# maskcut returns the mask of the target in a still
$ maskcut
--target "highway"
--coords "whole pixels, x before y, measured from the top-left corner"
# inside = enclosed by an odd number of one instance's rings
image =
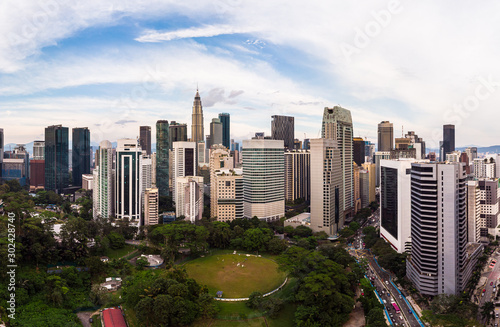
[[[474,294],[474,299],[480,308],[483,306],[485,302],[491,301],[491,302],[495,303],[495,293],[498,291],[500,274],[500,250],[496,250],[490,257],[485,269],[483,271],[481,276],[487,280],[482,284],[478,286],[476,291]],[[495,326],[495,324],[500,324],[500,319],[497,317],[490,321],[490,326]],[[500,308],[495,306],[495,314],[500,314]],[[492,261],[493,260],[497,261],[496,262],[493,268],[489,268]],[[479,314],[477,319],[482,320],[482,316],[483,315]]]

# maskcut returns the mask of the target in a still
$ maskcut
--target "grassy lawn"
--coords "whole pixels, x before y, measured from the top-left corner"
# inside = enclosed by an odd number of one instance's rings
[[[115,250],[113,249],[108,249],[106,256],[107,256],[111,259],[118,259],[136,250],[137,249],[133,246],[128,244],[126,244],[123,248]]]
[[[218,290],[223,291],[223,297],[232,298],[248,297],[252,292],[257,291],[262,293],[266,293],[278,287],[285,280],[285,273],[278,270],[278,265],[269,259],[243,255],[223,254],[215,254],[210,256],[196,259],[188,262],[184,265],[189,276],[194,279],[199,283],[205,285],[209,288],[210,294],[215,295]]]
[[[258,318],[243,320],[211,320],[197,321],[190,326],[194,327],[250,327],[266,327],[265,319],[262,317]],[[281,325],[284,327],[286,325]],[[290,327],[292,326],[294,325],[290,325]]]
[[[274,319],[268,318],[267,316],[267,322],[269,327],[283,327],[290,326],[290,327],[294,326],[294,317],[297,306],[298,305],[292,304],[285,304],[281,311],[280,311],[278,316]]]

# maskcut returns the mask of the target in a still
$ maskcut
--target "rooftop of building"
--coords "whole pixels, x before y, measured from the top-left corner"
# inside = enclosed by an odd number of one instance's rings
[[[310,213],[305,212],[298,215],[285,220],[285,223],[291,224],[295,224],[310,225],[311,219],[311,213]]]
[[[141,255],[141,259],[142,257],[145,258],[148,262],[148,266],[151,267],[155,267],[160,266],[164,262],[163,258],[159,255]]]
[[[102,310],[102,318],[103,326],[106,327],[127,327],[124,316],[120,308],[107,308]]]

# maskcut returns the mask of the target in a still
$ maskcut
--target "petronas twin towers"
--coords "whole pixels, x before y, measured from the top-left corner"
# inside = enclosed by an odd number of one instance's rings
[[[203,116],[203,112],[201,100],[198,90],[197,90],[193,104],[192,119],[192,134],[191,141],[197,143],[204,140],[204,135]]]

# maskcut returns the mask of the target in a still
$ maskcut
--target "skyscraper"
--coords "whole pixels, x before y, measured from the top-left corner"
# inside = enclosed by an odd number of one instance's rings
[[[242,169],[231,169],[223,168],[216,172],[213,181],[211,179],[211,192],[214,188],[215,194],[215,202],[211,201],[211,208],[215,206],[215,213],[214,215],[218,221],[229,222],[235,219],[243,218],[243,184]]]
[[[242,157],[243,157],[244,215],[245,218],[252,218],[256,216],[260,219],[268,221],[277,220],[285,215],[284,185],[284,146],[282,140],[259,139],[243,140]]]
[[[196,154],[197,150],[196,142],[173,142],[173,166],[172,189],[174,200],[175,200],[176,187],[177,187],[176,179],[180,177],[191,176],[196,176],[197,166],[197,158]]]
[[[192,117],[192,127],[191,134],[192,132],[191,141],[197,143],[204,140],[204,127],[203,112],[201,100],[198,90],[197,91],[194,100],[193,106]]]
[[[321,139],[310,139],[311,175],[311,229],[315,232],[323,231],[330,235],[335,235],[343,228],[345,219],[344,212],[344,204],[342,173],[340,158],[340,150],[337,145],[337,140],[326,138]]]
[[[210,124],[210,143],[208,147],[209,148],[213,145],[223,144],[223,125],[219,119],[217,118],[213,118],[211,123]]]
[[[294,117],[277,115],[273,115],[271,123],[271,135],[272,139],[277,140],[284,140],[284,147],[291,150],[294,149]]]
[[[379,152],[384,151],[389,151],[393,149],[394,145],[393,124],[388,121],[382,121],[382,122],[378,124],[378,142],[377,147]]]
[[[100,142],[98,153],[98,164],[93,172],[94,177],[93,179],[94,183],[93,188],[93,218],[102,217],[100,218],[108,219],[114,215],[114,196],[115,192],[114,185],[115,178],[113,170],[113,151],[111,142],[105,140]]]
[[[143,151],[146,151],[147,155],[151,155],[151,126],[140,126],[140,145]]]
[[[217,217],[217,189],[215,184],[216,172],[220,171],[220,169],[234,169],[234,162],[232,157],[230,157],[230,151],[222,145],[214,145],[210,152],[209,168],[210,172],[210,181],[211,189],[210,187],[211,210],[210,217],[212,218]]]
[[[293,201],[298,199],[302,199],[306,201],[310,201],[310,151],[306,150],[295,150],[293,151],[287,151],[284,153],[285,157],[285,200],[289,201]]]
[[[73,186],[82,186],[82,174],[90,174],[90,161],[91,157],[90,148],[90,131],[86,126],[81,128],[73,128],[72,133],[72,172]]]
[[[36,140],[33,145],[33,154],[32,159],[35,160],[44,160],[45,158],[45,143],[44,141]]]
[[[142,151],[136,139],[121,139],[117,141],[116,156],[116,219],[123,219],[128,218],[131,226],[137,227],[141,226],[142,197],[141,170],[141,163]]]
[[[69,132],[68,128],[61,125],[54,125],[45,128],[45,189],[54,191],[57,193],[62,193],[64,189],[69,186]]]
[[[194,223],[198,220],[202,219],[204,201],[203,194],[203,177],[199,176],[185,176],[175,178],[175,189],[176,217],[185,216],[185,220]]]
[[[173,142],[182,141],[186,141],[188,140],[187,135],[187,125],[185,124],[180,124],[175,121],[171,121],[170,123],[169,130],[169,149],[172,150],[173,148]]]
[[[218,117],[220,121],[222,124],[222,144],[228,149],[230,149],[231,144],[230,133],[230,114],[228,113],[220,113]]]
[[[410,250],[411,232],[411,174],[410,176],[411,164],[416,161],[412,159],[403,159],[399,160],[381,160],[380,203],[380,236],[386,240],[397,252],[402,253]]]
[[[464,290],[471,276],[476,264],[478,256],[482,253],[482,246],[475,243],[467,244],[466,178],[465,171],[460,163],[447,164],[437,163],[413,163],[411,167],[411,254],[407,260],[407,275],[421,294],[434,296],[440,294],[452,294],[457,295]]]
[[[155,225],[159,223],[159,219],[158,210],[159,203],[158,188],[148,188],[144,190],[144,197],[143,201],[144,205],[144,225]]]
[[[442,161],[445,157],[446,159],[446,154],[450,153],[454,151],[455,151],[455,125],[449,124],[446,125],[443,125],[443,156]]]
[[[337,145],[340,152],[340,160],[342,172],[342,181],[343,185],[342,190],[344,198],[343,205],[344,216],[347,217],[351,215],[353,208],[353,202],[354,198],[353,189],[353,132],[351,112],[348,110],[339,106],[336,106],[332,108],[325,108],[324,110],[322,126],[322,138],[325,138],[337,140]]]
[[[169,189],[169,149],[170,144],[169,131],[169,124],[167,120],[158,120],[156,123],[156,186],[159,191],[159,196],[167,196],[170,194]]]
[[[354,137],[353,140],[353,159],[355,163],[359,166],[361,166],[365,161],[365,142],[362,138],[358,137]]]

